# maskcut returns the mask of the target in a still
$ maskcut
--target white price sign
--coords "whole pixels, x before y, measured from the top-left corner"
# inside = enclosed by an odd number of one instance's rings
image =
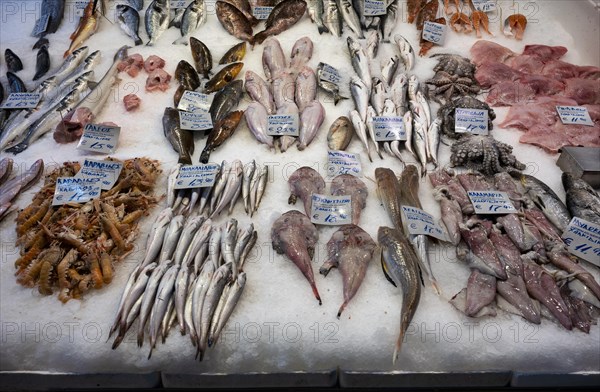
[[[70,2],[70,6],[74,9],[74,14],[77,16],[83,16],[84,10],[88,4],[89,2],[87,1],[75,0]]]
[[[383,0],[364,0],[364,16],[378,16],[387,14],[387,2]]]
[[[124,165],[120,162],[95,160],[91,159],[85,159],[79,172],[75,176],[75,178],[81,178],[88,179],[86,178],[98,179],[100,182],[100,186],[102,190],[110,190],[116,182]]]
[[[343,174],[350,174],[358,177],[361,173],[361,164],[359,155],[342,151],[330,151],[328,153],[328,158],[327,169],[329,177],[334,177]]]
[[[259,20],[267,20],[272,11],[274,7],[266,6],[256,6],[252,9],[254,17]]]
[[[373,118],[373,124],[376,141],[405,141],[407,138],[404,126],[403,117],[399,116],[378,116]]]
[[[52,204],[53,206],[66,204],[69,203],[84,203],[100,196],[101,190],[100,183],[100,179],[96,178],[59,177],[57,180]]]
[[[42,93],[26,93],[13,93],[9,94],[6,100],[2,106],[3,109],[21,109],[36,108],[42,96]]]
[[[573,217],[567,228],[562,236],[563,241],[565,242],[570,253],[594,264],[600,267],[600,226],[577,217]]]
[[[402,206],[402,211],[409,233],[413,235],[428,235],[439,239],[443,241],[447,240],[445,233],[438,223],[435,222],[433,216],[426,212],[418,208],[407,206]]]
[[[206,94],[190,90],[186,90],[182,96],[178,105],[177,109],[189,112],[194,112],[201,111],[208,112],[214,98],[214,94]]]
[[[299,118],[297,114],[278,114],[274,115],[268,115],[268,125],[267,134],[271,136],[299,136]]]
[[[215,182],[216,176],[219,170],[220,166],[216,164],[204,164],[202,165],[185,165],[180,168],[175,184],[174,189],[186,189],[193,188],[212,187]]]
[[[318,67],[319,71],[319,79],[323,81],[327,81],[332,83],[337,84],[341,81],[341,74],[337,69],[330,65],[325,63],[320,63]]]
[[[470,191],[467,192],[475,211],[475,214],[498,214],[517,213],[506,192],[492,191]]]
[[[485,12],[490,12],[496,10],[497,8],[496,0],[472,0],[473,5],[475,8],[477,10]]]
[[[120,127],[95,124],[87,124],[84,128],[83,134],[76,149],[107,154],[112,153],[116,150],[117,145],[120,133]]]
[[[196,113],[190,112],[180,111],[180,125],[181,129],[186,130],[198,131],[201,130],[212,129],[213,125],[210,113],[200,111]]]
[[[425,21],[423,27],[422,38],[427,41],[431,42],[438,45],[443,45],[445,40],[445,34],[446,26],[442,24],[437,23],[428,21]]]
[[[488,111],[484,109],[456,108],[455,111],[455,133],[469,133],[479,135],[487,135],[489,131],[488,128]]]
[[[333,196],[314,194],[311,197],[312,202],[311,207],[311,222],[323,225],[339,225],[350,224],[352,221],[352,215],[351,196]]]
[[[582,106],[556,106],[556,109],[563,124],[572,124],[589,126],[593,126],[595,125],[590,116],[587,108]]]

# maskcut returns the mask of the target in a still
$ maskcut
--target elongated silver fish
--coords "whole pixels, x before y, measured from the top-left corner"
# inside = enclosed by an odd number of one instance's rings
[[[147,359],[151,358],[152,352],[156,345],[164,316],[169,314],[169,304],[173,296],[175,283],[180,267],[179,265],[171,265],[162,278],[158,287],[158,289],[150,315],[149,325],[150,343],[150,351]]]
[[[350,118],[353,125],[355,131],[357,135],[367,150],[367,154],[370,162],[372,162],[372,159],[370,153],[369,143],[367,137],[367,131],[365,122],[362,119],[359,113],[354,109],[350,114]]]
[[[324,12],[324,16],[323,20],[324,24],[331,33],[337,37],[341,37],[342,33],[342,20],[338,6],[335,0],[323,0]]]
[[[369,59],[374,60],[377,56],[380,40],[381,42],[381,37],[378,31],[376,30],[372,30],[369,34],[367,38],[366,47],[366,53],[369,58]]]
[[[441,119],[437,117],[431,124],[427,132],[428,158],[437,168],[438,164],[438,151],[440,140],[440,133]]]
[[[244,207],[246,213],[249,213],[250,191],[250,185],[251,179],[256,169],[256,163],[253,159],[251,163],[245,165],[243,173],[242,195],[243,199]]]
[[[177,264],[183,264],[185,257],[187,251],[191,243],[194,238],[197,231],[203,223],[205,217],[199,216],[195,216],[187,219],[184,225],[173,256],[172,261]]]
[[[227,297],[224,303],[223,308],[217,320],[213,320],[214,328],[211,328],[211,332],[208,341],[208,345],[212,346],[218,339],[222,330],[233,312],[242,294],[246,284],[246,272],[241,272],[235,281],[231,285],[227,293]]]
[[[231,273],[231,265],[225,264],[218,268],[213,275],[202,306],[201,317],[201,335],[199,336],[198,349],[199,359],[202,360],[207,343],[210,330],[210,324],[224,288]]]
[[[150,316],[155,300],[157,290],[164,274],[170,266],[166,263],[161,263],[152,272],[148,280],[145,291],[144,290],[140,312],[137,334],[137,343],[140,348],[143,344],[144,332],[146,323]]]
[[[405,68],[405,72],[411,71],[414,66],[415,60],[415,56],[414,51],[409,41],[403,36],[397,33],[394,37],[395,42],[398,47],[400,56],[402,58]]]
[[[351,36],[347,38],[347,43],[349,50],[352,64],[355,71],[359,78],[363,81],[367,88],[367,93],[370,93],[371,89],[371,75],[369,65],[369,60],[364,50],[358,41],[354,40]]]
[[[362,31],[359,18],[357,14],[354,9],[350,0],[338,0],[338,7],[343,19],[348,26],[358,37],[358,38],[363,39],[364,35]]]
[[[189,284],[190,272],[188,268],[184,265],[180,267],[177,277],[175,281],[175,307],[177,319],[182,335],[186,334],[186,328],[184,316],[185,301],[189,293],[187,292]]]
[[[63,62],[60,68],[58,68],[55,72],[51,73],[49,77],[56,77],[59,82],[61,81],[81,64],[88,55],[89,49],[87,46],[82,46],[71,53]]]
[[[384,104],[386,97],[385,86],[382,80],[376,77],[372,78],[372,87],[370,97],[370,102],[375,111],[378,116],[382,116],[383,112]]]
[[[379,142],[375,138],[375,131],[373,122],[373,118],[378,115],[377,114],[374,108],[370,104],[367,109],[366,121],[365,123],[369,138],[373,141],[376,151],[379,157],[383,159],[380,149]]]
[[[361,78],[354,76],[350,82],[350,89],[351,93],[355,106],[355,108],[360,118],[363,122],[366,121],[367,108],[369,101],[369,97],[371,89],[364,82]]]
[[[210,284],[216,268],[212,263],[206,263],[196,281],[193,289],[192,302],[192,318],[194,326],[194,334],[191,339],[196,342],[196,346],[198,346],[200,336],[202,335],[202,314],[204,301]]]
[[[319,34],[325,33],[330,31],[325,25],[324,20],[325,15],[324,14],[324,7],[323,0],[306,0],[308,10],[308,14],[310,18],[316,25],[318,29]]]
[[[170,260],[173,255],[175,250],[182,231],[185,218],[183,215],[177,215],[171,219],[164,235],[163,241],[159,258],[159,263],[165,262],[166,260]]]

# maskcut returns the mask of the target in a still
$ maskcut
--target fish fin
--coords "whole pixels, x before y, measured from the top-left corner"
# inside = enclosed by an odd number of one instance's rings
[[[138,46],[143,44],[143,40],[142,39],[138,37],[139,38],[135,39],[135,46]]]
[[[311,283],[311,288],[312,286],[313,293],[315,297],[318,301],[320,306],[322,305],[322,301],[320,297],[320,295],[317,288],[315,283]]]
[[[89,89],[95,89],[98,84],[98,82],[92,81],[88,81],[87,84]]]
[[[119,346],[122,341],[124,337],[124,335],[122,335],[119,333],[115,339],[114,343],[113,341],[112,349],[115,350]]]
[[[387,268],[385,264],[382,255],[381,260],[381,264],[383,272],[385,277],[393,286],[397,287],[396,283],[392,280],[388,273]]]
[[[345,309],[348,303],[346,302],[348,301],[344,301],[340,307],[337,314],[337,318],[340,319],[341,314]]]
[[[334,260],[328,259],[322,265],[319,270],[319,273],[325,276],[326,277],[332,268],[337,268],[338,266],[338,262]]]
[[[329,31],[329,30],[326,26],[322,25],[324,26],[319,26],[318,28],[318,32],[320,35],[324,33],[328,33]]]

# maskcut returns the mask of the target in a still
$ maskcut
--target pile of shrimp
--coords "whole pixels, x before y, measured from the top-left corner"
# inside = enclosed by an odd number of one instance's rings
[[[46,176],[42,189],[34,196],[31,204],[19,212],[16,220],[17,244],[20,248],[20,256],[15,262],[17,282],[26,287],[36,287],[42,295],[51,295],[58,289],[58,297],[63,303],[73,298],[79,299],[91,288],[98,289],[111,282],[114,272],[114,264],[124,258],[133,248],[132,243],[138,234],[137,223],[160,200],[152,194],[156,181],[161,172],[157,161],[146,158],[135,158],[123,161],[123,168],[116,183],[110,190],[102,191],[100,197],[83,204],[70,203],[58,206],[51,206],[57,178],[74,176],[80,169],[79,162],[67,162]]]

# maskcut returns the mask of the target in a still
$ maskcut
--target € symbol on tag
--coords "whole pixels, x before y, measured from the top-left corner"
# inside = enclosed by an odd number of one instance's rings
[[[410,227],[413,229],[416,229],[417,228],[415,223],[411,223]]]
[[[63,199],[63,195],[59,195],[55,198],[59,201],[61,201]]]
[[[183,184],[183,180],[179,180],[178,182],[177,180],[177,185],[182,185]]]
[[[314,214],[313,217],[313,219],[317,220],[319,218],[319,214]]]

